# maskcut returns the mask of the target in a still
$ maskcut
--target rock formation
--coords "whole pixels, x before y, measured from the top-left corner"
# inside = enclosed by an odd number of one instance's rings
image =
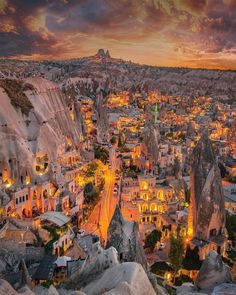
[[[82,290],[87,294],[94,295],[102,294],[111,295],[154,295],[156,294],[142,266],[136,263],[132,262],[127,262],[111,268],[105,271],[102,277],[97,281],[91,283]]]
[[[104,49],[99,49],[96,55],[95,56],[95,57],[102,58],[110,58],[110,54],[108,50],[105,52]]]
[[[149,153],[151,154],[154,161],[156,164],[158,161],[158,156],[159,144],[160,140],[159,127],[158,125],[154,125],[150,123],[146,125],[144,131],[144,141]]]
[[[0,294],[15,295],[56,295],[62,294],[71,295],[98,295],[102,294],[111,295],[154,295],[156,294],[144,270],[141,265],[133,262],[128,262],[126,263],[119,264],[105,270],[101,275],[94,280],[91,280],[88,285],[81,290],[73,290],[57,289],[51,285],[49,289],[45,289],[39,286],[38,286],[32,291],[27,287],[21,288],[18,292],[14,290],[8,282],[0,279]],[[157,293],[160,294],[166,294],[164,293]]]
[[[109,131],[109,127],[107,115],[106,98],[105,96],[104,98],[104,93],[105,92],[101,91],[96,95],[95,104],[95,110],[97,117],[97,125],[96,123],[97,131],[97,136],[98,142],[100,142],[106,140],[108,129]]]
[[[193,151],[191,161],[190,182],[191,192],[189,213],[188,234],[191,238],[198,238],[196,239],[207,241],[213,237],[223,236],[225,224],[225,214],[224,199],[221,184],[220,172],[214,154],[212,145],[208,137],[208,134],[205,132],[197,144]]]
[[[232,284],[232,280],[230,270],[230,268],[226,265],[223,262],[220,255],[218,255],[216,251],[212,250],[208,255],[208,256],[203,263],[201,267],[194,285],[191,283],[185,283],[180,287],[177,288],[177,295],[210,295],[208,294],[215,295],[231,295],[236,294],[236,285]]]
[[[110,247],[105,250],[101,247],[99,242],[92,245],[93,246],[80,270],[73,275],[65,285],[66,289],[82,290],[85,294],[94,295],[103,294],[116,295],[134,295],[138,294],[142,295],[147,294],[156,294],[147,274],[140,264],[133,262],[128,262],[120,263],[118,260],[118,253],[114,247]],[[124,221],[122,216],[117,208],[116,214],[117,218],[120,222]],[[157,286],[158,294],[165,295],[166,293],[161,289],[163,288]]]
[[[13,288],[7,281],[0,279],[0,294],[11,295],[35,295],[35,293],[31,291],[28,287],[23,287],[23,288],[19,290],[19,293],[13,289]]]
[[[236,293],[236,285],[234,284],[232,284],[224,283],[220,285],[215,287],[211,295],[235,295]]]
[[[204,261],[201,267],[196,280],[195,285],[196,286],[198,290],[202,290],[206,292],[211,292],[214,288],[215,287],[224,283],[230,283],[233,281],[232,280],[229,267],[223,263],[221,256],[217,254],[218,253],[213,250],[208,254],[208,256]]]
[[[21,261],[21,265],[22,277],[21,283],[24,287],[25,284],[28,288],[32,289],[33,288],[32,281],[31,277],[30,276],[24,260],[23,258]]]
[[[76,120],[72,121],[66,98],[62,93],[57,85],[49,81],[42,78],[30,78],[24,81],[12,80],[6,84],[0,84],[0,99],[1,103],[0,114],[0,139],[2,143],[0,150],[0,170],[7,173],[9,178],[14,182],[22,181],[26,176],[30,176],[32,181],[35,177],[34,163],[37,155],[47,155],[50,161],[55,161],[60,153],[66,148],[67,143],[75,147],[79,144],[79,132],[77,131]],[[20,84],[23,89],[24,83],[31,86],[25,90],[17,100],[18,104],[12,103],[12,97],[14,97],[15,86]],[[21,157],[17,157],[20,153]]]
[[[123,217],[120,209],[118,205],[117,205],[113,216],[109,225],[108,231],[108,235],[107,248],[113,247],[117,250],[119,257],[121,261],[131,261],[140,263],[146,270],[147,268],[147,262],[142,244],[141,238],[139,233],[138,224],[135,222],[126,221]]]

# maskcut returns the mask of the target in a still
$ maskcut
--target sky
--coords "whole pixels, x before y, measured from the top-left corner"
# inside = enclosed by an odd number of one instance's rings
[[[68,59],[94,55],[99,48],[109,49],[111,55],[116,58],[120,58],[143,64],[162,66],[195,67],[205,68],[236,69],[236,0],[0,0],[0,58],[12,58],[41,60]]]

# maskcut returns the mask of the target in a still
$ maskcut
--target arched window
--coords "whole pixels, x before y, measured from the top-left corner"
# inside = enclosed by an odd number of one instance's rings
[[[157,192],[157,196],[158,200],[163,201],[164,201],[164,197],[163,192],[164,191],[160,190]]]
[[[154,203],[152,203],[150,207],[150,211],[153,212],[157,211],[157,205]]]
[[[46,189],[43,191],[43,197],[46,199],[48,197],[48,193]]]
[[[142,207],[142,212],[144,212],[148,211],[148,205],[147,204],[143,204]]]

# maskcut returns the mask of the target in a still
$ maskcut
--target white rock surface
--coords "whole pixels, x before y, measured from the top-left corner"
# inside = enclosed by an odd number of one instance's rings
[[[236,293],[236,284],[228,284],[224,283],[226,284],[222,284],[214,288],[214,289],[211,295],[235,295]]]
[[[33,292],[26,286],[22,288],[17,292],[7,281],[0,279],[0,295],[35,295],[35,293]]]
[[[142,266],[139,264],[132,262],[127,262],[111,268],[105,271],[103,275],[100,279],[96,281],[91,283],[84,288],[84,292],[90,295],[96,295],[105,293],[107,295],[119,295],[117,294],[124,295],[155,295],[155,292]]]
[[[0,141],[5,143],[1,147],[0,155],[1,169],[7,168],[10,173],[11,178],[15,181],[19,180],[20,176],[24,176],[26,171],[33,179],[34,173],[34,159],[37,153],[47,154],[50,161],[54,161],[63,149],[67,138],[71,139],[73,144],[77,146],[79,139],[79,133],[76,119],[73,123],[67,103],[67,99],[62,93],[58,85],[45,79],[36,77],[25,80],[34,86],[35,90],[27,90],[25,93],[28,99],[31,103],[33,107],[29,112],[28,116],[22,113],[20,109],[13,106],[10,99],[4,89],[0,87],[0,99],[1,103],[0,112]],[[21,157],[17,157],[20,153]]]
[[[212,250],[204,261],[201,267],[196,280],[195,285],[199,290],[203,290],[205,292],[210,292],[217,286],[224,283],[231,283],[232,281],[230,270],[228,266],[224,264],[221,258],[217,253],[216,251]]]

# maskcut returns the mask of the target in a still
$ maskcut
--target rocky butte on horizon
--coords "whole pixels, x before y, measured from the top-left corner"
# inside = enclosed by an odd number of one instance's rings
[[[102,58],[111,58],[109,51],[108,49],[105,53],[105,50],[103,49],[98,49],[98,51],[95,55],[95,57]]]

